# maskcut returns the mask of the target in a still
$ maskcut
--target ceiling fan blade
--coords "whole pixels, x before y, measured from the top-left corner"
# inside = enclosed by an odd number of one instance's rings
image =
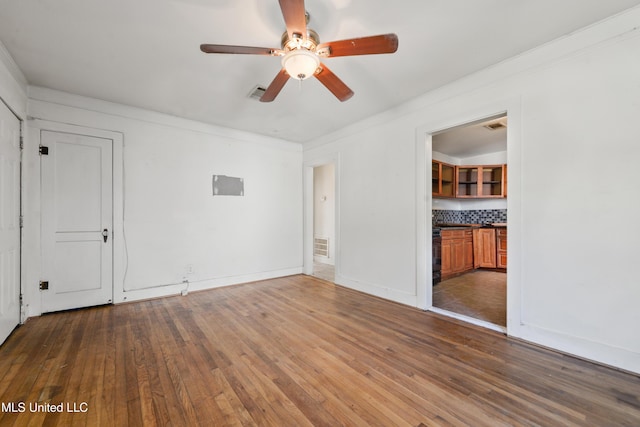
[[[288,34],[290,39],[293,39],[295,33],[300,37],[305,38],[307,34],[306,23],[306,13],[304,4],[304,0],[279,0],[280,7],[284,18]]]
[[[260,99],[261,102],[270,102],[274,100],[280,92],[288,80],[289,76],[283,67],[276,76]]]
[[[387,34],[358,38],[329,42],[319,44],[316,49],[317,54],[324,57],[331,57],[375,54],[394,53],[398,47],[398,38],[396,34],[391,33]]]
[[[320,66],[316,72],[315,77],[331,92],[342,102],[343,102],[349,99],[354,95],[353,91],[342,82],[331,70],[321,63]]]
[[[283,51],[279,49],[260,47],[235,46],[231,45],[205,44],[201,44],[200,47],[201,51],[207,53],[237,54],[269,55],[267,56],[278,56],[284,53]]]

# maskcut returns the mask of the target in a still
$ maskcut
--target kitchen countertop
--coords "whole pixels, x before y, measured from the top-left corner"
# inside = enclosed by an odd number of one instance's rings
[[[458,223],[436,223],[432,228],[449,229],[456,229],[479,228],[504,228],[508,225],[505,223],[500,223],[480,224]]]
[[[433,228],[438,228],[442,230],[454,230],[467,229],[480,228],[483,226],[480,224],[465,224],[443,223],[438,223],[433,226]]]

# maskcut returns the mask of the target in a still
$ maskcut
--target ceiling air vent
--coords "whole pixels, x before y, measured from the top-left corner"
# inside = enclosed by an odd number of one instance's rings
[[[501,122],[492,122],[494,123],[489,123],[483,126],[487,129],[491,130],[495,130],[502,129],[507,127],[506,124],[505,124]]]
[[[266,92],[266,88],[263,87],[259,85],[256,85],[249,94],[249,98],[260,100],[260,99],[264,94]]]

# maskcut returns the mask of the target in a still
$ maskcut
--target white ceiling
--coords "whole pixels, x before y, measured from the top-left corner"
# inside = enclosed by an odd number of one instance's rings
[[[314,78],[301,82],[290,80],[273,103],[261,103],[247,96],[257,84],[267,86],[281,68],[279,58],[266,56],[204,54],[198,49],[201,43],[226,44],[279,48],[284,23],[277,0],[0,0],[0,38],[30,84],[156,111],[199,121],[300,142],[308,141],[390,108],[445,84],[639,4],[640,0],[408,0],[392,2],[379,0],[306,0],[306,9],[311,15],[310,27],[318,32],[322,42],[392,32],[399,36],[399,48],[396,54],[331,58],[324,61],[356,94],[342,104]]]
[[[438,152],[460,159],[477,156],[490,153],[502,152],[507,150],[507,131],[508,119],[505,115],[459,126],[449,129],[432,136],[432,150]],[[497,128],[488,128],[492,125],[500,124],[504,126]]]

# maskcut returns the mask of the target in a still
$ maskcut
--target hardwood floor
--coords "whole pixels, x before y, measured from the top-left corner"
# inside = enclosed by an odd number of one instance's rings
[[[506,273],[486,270],[476,270],[444,281],[433,287],[433,306],[489,322],[506,328]]]
[[[333,283],[335,279],[335,269],[334,265],[319,263],[315,262],[313,270],[313,276]]]
[[[501,334],[352,291],[306,275],[278,279],[155,300],[52,314],[28,320],[0,348],[0,425],[95,426],[228,426],[463,426],[539,425],[640,426],[640,377],[631,375],[508,339]],[[30,412],[30,404],[63,404],[63,412]],[[21,402],[27,405],[23,413],[8,412],[14,402],[16,410]],[[86,412],[68,412],[67,405],[75,407]]]

